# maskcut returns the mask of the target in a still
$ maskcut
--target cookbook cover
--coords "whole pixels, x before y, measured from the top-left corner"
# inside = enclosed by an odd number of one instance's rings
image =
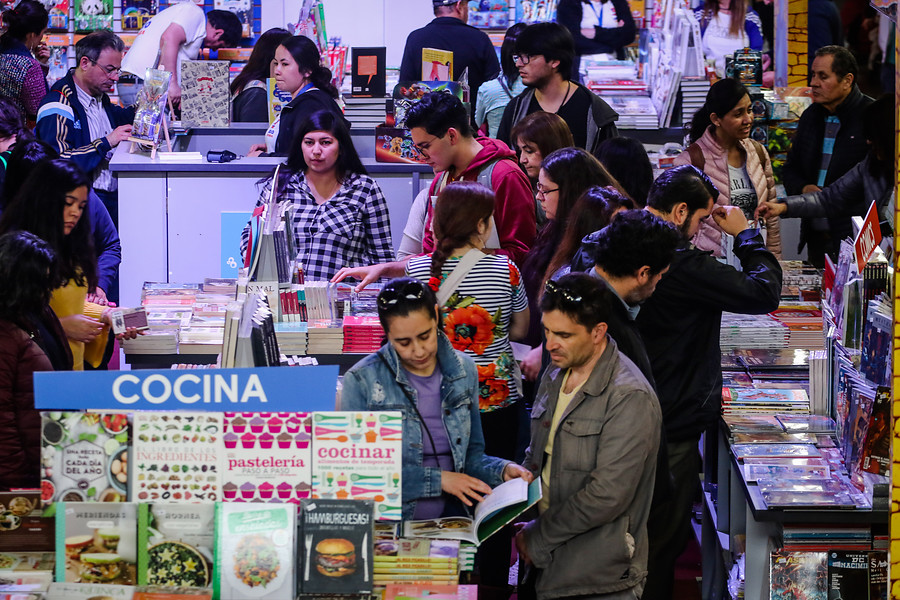
[[[299,544],[302,573],[300,579],[300,590],[302,594],[370,594],[372,590],[373,571],[372,566],[373,544],[373,501],[310,499],[301,502],[301,524]]]
[[[224,428],[223,496],[225,501],[244,502],[291,502],[296,504],[311,495],[312,463],[311,437],[312,429],[311,415],[307,413],[225,413]]]
[[[317,412],[313,414],[313,442],[314,454],[313,477],[313,498],[334,499],[368,499],[374,502],[376,520],[397,520],[401,519],[402,425],[402,412]]]
[[[56,582],[51,585],[46,596],[47,600],[129,600],[133,598],[134,590],[133,586],[121,585],[78,583],[66,583]]]
[[[143,585],[203,588],[211,586],[213,581],[213,557],[215,533],[215,506],[211,503],[178,504],[174,503],[141,504],[139,508],[138,529],[138,546],[141,550],[138,560],[138,584]]]
[[[219,459],[224,450],[222,435],[223,431],[223,417],[221,413],[197,412],[166,413],[162,412],[137,412],[134,417],[134,470],[132,488],[132,498],[141,502],[213,502],[221,499],[221,475],[219,471]]]
[[[216,560],[215,597],[221,600],[291,599],[296,596],[295,555],[297,520],[296,506],[289,504],[258,504],[216,503]]]
[[[137,543],[137,503],[104,503],[62,502],[57,505],[56,540],[57,574],[55,579],[59,582],[132,585],[136,582]]]
[[[126,501],[129,466],[129,429],[127,415],[119,413],[107,414],[51,411],[41,413],[42,417],[42,499],[45,505],[51,502],[121,502]]]

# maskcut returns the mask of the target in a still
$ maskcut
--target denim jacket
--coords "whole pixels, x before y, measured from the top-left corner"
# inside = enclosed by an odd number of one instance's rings
[[[410,383],[391,344],[387,343],[378,352],[365,357],[344,375],[340,410],[402,411],[403,416],[402,496],[403,500],[402,519],[412,519],[418,498],[436,497],[441,495],[441,472],[439,468],[423,466],[423,437],[422,426],[403,389],[415,400],[417,392]],[[443,421],[450,442],[455,471],[477,478],[494,487],[502,483],[502,473],[509,461],[485,455],[478,400],[479,395],[477,370],[473,361],[453,348],[443,332],[439,332],[437,359],[442,375],[441,394]],[[383,356],[390,366],[389,370],[379,356]]]

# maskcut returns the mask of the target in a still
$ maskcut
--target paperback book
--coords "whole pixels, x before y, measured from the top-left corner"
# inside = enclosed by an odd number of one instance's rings
[[[828,600],[869,600],[869,553],[862,551],[829,551],[828,556],[827,570],[828,584]]]
[[[369,500],[340,500],[308,499],[301,502],[300,544],[302,573],[300,579],[300,592],[305,595],[316,594],[371,594],[373,584],[373,502]]]
[[[212,585],[214,577],[213,558],[215,527],[215,505],[211,503],[177,504],[172,503],[152,504],[143,503],[139,505],[138,526],[138,546],[141,550],[138,559],[138,584],[158,586],[204,588]]]
[[[133,585],[137,583],[136,573],[137,551],[137,503],[106,503],[62,502],[57,505],[56,528],[57,581],[72,583],[112,584]]]
[[[135,587],[128,585],[55,582],[50,586],[46,596],[46,600],[132,600]]]
[[[791,552],[783,551],[772,553],[770,564],[770,600],[795,600],[799,598],[805,598],[809,600],[827,600],[827,552]]]
[[[493,489],[491,493],[475,506],[474,518],[462,517],[447,517],[438,519],[411,521],[405,523],[404,535],[408,537],[431,537],[463,540],[478,545],[493,534],[539,501],[541,497],[541,484],[538,478],[530,484],[520,477],[505,482]]]
[[[313,498],[332,499],[365,499],[374,501],[376,518],[380,520],[399,520],[401,516],[402,464],[402,412],[313,412]]]
[[[132,493],[135,500],[143,502],[212,502],[222,499],[219,459],[224,454],[223,433],[223,415],[219,413],[203,412],[191,413],[137,412],[134,416],[134,475]]]

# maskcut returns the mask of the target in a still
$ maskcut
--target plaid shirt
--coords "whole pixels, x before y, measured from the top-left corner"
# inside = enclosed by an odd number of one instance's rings
[[[367,175],[354,173],[346,179],[334,197],[318,206],[303,173],[292,175],[280,200],[290,202],[293,212],[293,230],[295,246],[306,280],[328,280],[342,267],[365,266],[394,260],[389,213],[386,201],[376,181]],[[256,206],[261,206],[269,196],[272,184],[271,177],[264,184]],[[249,222],[241,236],[241,254],[245,254],[250,234]]]

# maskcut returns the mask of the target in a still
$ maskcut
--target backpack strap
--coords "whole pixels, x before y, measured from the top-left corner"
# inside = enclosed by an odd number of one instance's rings
[[[696,143],[692,143],[687,149],[690,159],[691,164],[701,171],[704,171],[705,163],[705,158],[703,155],[702,151]]]
[[[765,168],[767,161],[768,157],[767,153],[765,149],[760,142],[754,140],[750,140],[756,151],[759,160],[762,167]]]

